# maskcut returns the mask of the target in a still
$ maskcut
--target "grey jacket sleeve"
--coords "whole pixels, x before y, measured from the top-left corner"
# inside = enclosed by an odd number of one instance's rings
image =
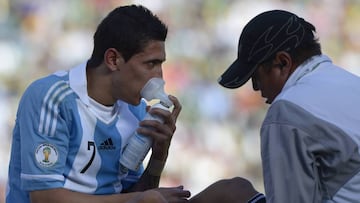
[[[317,203],[327,199],[331,199],[346,182],[359,170],[360,162],[357,145],[346,133],[334,125],[317,117],[298,106],[292,103],[285,101],[278,101],[271,106],[265,119],[261,131],[261,152],[263,167],[264,182],[266,198],[268,203]]]
[[[264,194],[260,193],[257,193],[256,195],[251,198],[251,199],[246,202],[248,203],[266,203],[266,196],[265,198]]]
[[[267,201],[269,203],[286,203],[290,202],[295,203],[303,203],[320,202],[320,190],[319,179],[316,167],[316,163],[313,156],[307,152],[307,147],[304,139],[306,133],[292,126],[281,124],[270,124],[263,127],[261,133],[261,142],[264,183]]]

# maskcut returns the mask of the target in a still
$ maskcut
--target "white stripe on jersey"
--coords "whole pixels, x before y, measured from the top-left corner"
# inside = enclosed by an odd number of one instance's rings
[[[57,109],[60,102],[68,95],[73,92],[69,89],[69,85],[68,82],[63,81],[59,81],[54,84],[51,87],[48,91],[43,101],[41,109],[39,128],[39,132],[50,136],[54,136],[55,132],[55,129],[57,121],[56,116],[57,118]],[[51,114],[54,112],[54,115]]]
[[[60,98],[57,98],[57,96],[69,87],[66,83],[65,84],[61,84],[61,86],[57,88],[48,101],[44,101],[43,105],[46,105],[47,109],[46,114],[45,130],[45,134],[48,135],[51,128],[51,122],[55,122],[56,120],[56,116],[55,116],[57,109],[54,107],[58,107],[56,105],[59,101]],[[53,134],[50,134],[50,136],[53,136]],[[53,114],[54,111],[54,116]]]
[[[57,82],[53,85],[49,89],[45,97],[44,98],[43,103],[41,108],[41,112],[39,128],[38,130],[40,133],[43,132],[44,124],[45,120],[44,122],[46,109],[46,102],[50,96],[54,89],[63,83],[65,82],[63,81],[59,81]]]
[[[52,117],[57,118],[58,112],[58,107],[61,101],[68,95],[74,92],[70,89],[69,89],[61,95],[58,100],[55,104],[54,107],[54,111],[55,109],[54,116]],[[57,119],[54,119],[51,127],[49,128],[51,129],[50,136],[54,136],[55,134],[56,127],[57,121]]]
[[[30,180],[43,179],[53,179],[61,181],[64,181],[64,176],[56,174],[44,175],[37,175],[27,174],[21,173],[21,178],[24,179]]]
[[[101,159],[99,155],[97,149],[95,152],[96,154],[93,161],[91,165],[88,169],[85,174],[81,174],[80,172],[90,159],[92,154],[91,151],[85,151],[82,149],[96,150],[93,148],[88,148],[89,142],[94,141],[94,137],[97,119],[95,115],[87,109],[88,107],[78,99],[77,103],[79,115],[81,122],[83,132],[81,140],[80,148],[74,159],[72,167],[64,184],[64,188],[71,189],[80,192],[92,194],[96,191],[98,184],[97,178],[97,174],[101,167]]]

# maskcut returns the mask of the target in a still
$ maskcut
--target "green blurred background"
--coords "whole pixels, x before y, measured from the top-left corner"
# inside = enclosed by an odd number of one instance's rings
[[[339,65],[360,76],[360,0],[194,0],[41,0],[0,0],[0,203],[4,202],[12,130],[19,99],[25,89],[33,80],[58,70],[67,69],[89,58],[92,50],[92,35],[101,19],[110,11],[118,6],[128,4],[143,4],[159,16],[170,27],[166,44],[167,60],[163,66],[167,92],[178,97],[184,107],[178,121],[177,130],[173,139],[168,162],[163,175],[161,186],[183,185],[195,194],[213,182],[221,178],[230,178],[234,176],[243,176],[251,180],[259,190],[263,191],[259,145],[259,128],[267,108],[259,94],[252,91],[250,82],[238,90],[228,90],[217,85],[217,79],[223,71],[236,57],[239,34],[246,23],[258,13],[271,9],[286,9],[299,15],[314,24],[317,29],[323,52],[332,58],[335,64]]]

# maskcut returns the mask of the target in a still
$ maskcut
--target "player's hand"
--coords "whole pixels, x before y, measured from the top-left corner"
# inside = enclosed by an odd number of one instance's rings
[[[157,160],[164,161],[166,160],[168,154],[168,150],[174,133],[176,129],[176,121],[181,111],[182,107],[180,103],[177,98],[173,96],[169,96],[169,99],[173,102],[174,106],[173,111],[171,112],[158,108],[154,108],[149,111],[151,114],[162,117],[164,121],[163,125],[159,121],[151,120],[144,120],[139,123],[140,127],[138,130],[138,133],[149,136],[153,137],[152,153],[152,157]]]

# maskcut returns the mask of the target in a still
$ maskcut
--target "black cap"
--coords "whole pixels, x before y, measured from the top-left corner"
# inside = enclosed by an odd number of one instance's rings
[[[261,13],[248,22],[249,23],[245,26],[239,39],[238,50],[238,57],[222,75],[218,80],[219,84],[228,88],[238,88],[247,82],[251,77],[259,64],[269,59],[279,51],[285,51],[290,52],[300,45],[304,40],[313,40],[314,36],[312,30],[315,30],[314,26],[304,20],[296,15],[287,11],[279,10],[272,10]]]

